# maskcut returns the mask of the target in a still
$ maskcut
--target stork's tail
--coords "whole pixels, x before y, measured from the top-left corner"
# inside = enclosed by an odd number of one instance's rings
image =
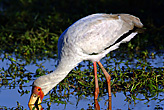
[[[129,22],[133,23],[130,25],[133,25],[138,28],[142,28],[143,26],[143,25],[138,17],[132,16],[134,15],[124,14],[120,14],[121,18],[122,19],[127,23],[131,23]]]
[[[107,49],[106,52],[108,52],[112,51],[116,49],[120,46],[121,43],[125,43],[130,41],[137,33],[138,32],[132,32],[132,33],[122,40],[114,45]]]

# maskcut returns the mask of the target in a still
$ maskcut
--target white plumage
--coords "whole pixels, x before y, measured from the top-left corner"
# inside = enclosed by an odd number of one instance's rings
[[[85,60],[89,60],[93,62],[98,62],[101,58],[105,57],[106,54],[113,50],[117,49],[121,43],[127,42],[131,40],[137,33],[138,32],[134,32],[129,35],[122,40],[116,43],[115,43],[121,36],[134,28],[134,26],[141,28],[143,25],[137,17],[127,14],[97,14],[93,14],[79,20],[73,24],[64,31],[60,37],[58,41],[58,63],[57,67],[55,71],[47,75],[42,76],[35,80],[33,86],[37,86],[42,88],[44,95],[46,94],[55,86],[62,80],[63,80],[70,71],[82,61]]]

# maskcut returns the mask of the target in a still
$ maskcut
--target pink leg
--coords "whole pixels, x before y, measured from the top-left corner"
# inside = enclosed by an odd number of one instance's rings
[[[106,78],[108,86],[108,94],[110,98],[111,96],[111,84],[110,86],[111,81],[111,77],[107,72],[99,60],[98,64],[102,70]]]
[[[93,62],[94,71],[95,81],[95,97],[93,98],[97,99],[98,98],[99,90],[98,82],[97,75],[97,66],[96,62]]]

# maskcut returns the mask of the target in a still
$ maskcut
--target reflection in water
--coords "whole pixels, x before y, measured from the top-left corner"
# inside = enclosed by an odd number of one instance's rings
[[[28,105],[30,110],[43,110],[42,106],[40,105],[42,104],[37,105],[31,104],[32,105]]]
[[[112,110],[112,97],[109,97],[108,100],[108,109],[106,110]],[[95,99],[94,102],[94,106],[95,110],[100,110],[100,106],[98,102],[99,101]]]
[[[36,105],[32,104],[27,106],[30,108],[28,109],[33,110],[43,110],[42,106],[40,105],[42,104],[37,105],[39,104],[34,104]],[[107,110],[112,110],[112,97],[109,97],[107,101],[108,103],[108,105]],[[95,99],[94,102],[94,109],[96,110],[100,110],[100,106],[98,102],[99,101]]]
[[[131,108],[139,109],[140,106],[147,108],[152,108],[154,109],[159,108],[163,108],[163,96],[164,96],[163,92],[164,84],[163,85],[164,74],[163,61],[164,63],[163,55],[156,55],[154,59],[149,59],[145,60],[139,59],[134,59],[133,61],[121,61],[116,59],[112,61],[109,66],[106,59],[101,61],[106,64],[106,68],[112,73],[112,80],[111,84],[113,93],[120,91],[121,96],[117,95],[115,99],[112,100],[113,103],[111,107],[111,101],[109,98],[109,104],[108,109],[111,110],[111,108],[124,108],[123,104],[124,103],[128,105],[129,104]],[[44,74],[49,72],[47,68],[51,67],[53,70],[54,66],[54,60],[49,61],[45,62],[36,62],[35,68],[31,68],[32,64],[28,68],[28,64],[25,62],[21,62],[17,59],[10,56],[7,57],[1,56],[5,60],[0,60],[0,79],[2,82],[0,86],[1,87],[0,92],[0,97],[3,99],[7,97],[9,93],[7,92],[16,91],[11,93],[17,98],[12,97],[11,103],[18,101],[17,107],[14,105],[9,105],[8,101],[0,101],[0,108],[6,108],[2,106],[4,105],[8,108],[26,108],[27,102],[22,102],[26,99],[20,99],[27,96],[29,99],[29,90],[31,90],[31,87],[29,87],[29,81],[32,81],[32,79],[36,79],[41,73]],[[54,104],[49,107],[55,107],[55,108],[60,107],[59,109],[65,109],[64,106],[68,106],[66,108],[70,106],[74,107],[83,108],[87,108],[82,106],[85,104],[89,104],[93,102],[81,100],[81,96],[89,97],[93,95],[94,82],[92,76],[92,70],[84,67],[91,67],[88,62],[84,62],[76,68],[55,88],[50,92],[50,99],[48,96],[42,105],[44,108],[48,108],[47,103],[51,102]],[[99,84],[100,88],[100,97],[103,97],[104,93],[106,93],[106,81],[105,77],[99,76],[103,74],[98,74],[99,78],[102,83]],[[92,105],[91,108],[95,107],[96,109],[105,108],[107,107],[102,105],[103,101],[99,102],[95,101],[95,105]],[[69,104],[69,101],[75,100],[76,96],[80,97],[78,101],[76,99],[77,105]],[[41,104],[36,107],[34,106],[29,108],[42,109]],[[116,99],[123,102],[123,103],[119,103],[115,103]],[[73,97],[68,98],[69,95],[73,95]],[[124,62],[128,62],[126,66]],[[80,89],[74,89],[78,87]],[[142,98],[138,96],[142,96]],[[153,103],[154,105],[150,104]],[[149,105],[146,104],[149,103]]]
[[[100,108],[97,98],[96,100],[95,98],[94,103],[95,110],[100,110]]]
[[[112,110],[112,97],[109,97],[108,102],[108,110]]]

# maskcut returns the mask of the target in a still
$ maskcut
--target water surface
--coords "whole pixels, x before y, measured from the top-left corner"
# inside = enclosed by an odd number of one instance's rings
[[[160,108],[164,108],[164,101],[163,97],[164,93],[163,92],[153,93],[156,95],[150,97],[149,99],[145,99],[145,96],[141,93],[137,93],[135,99],[132,99],[131,94],[129,91],[125,92],[126,91],[113,91],[112,96],[112,109],[115,110],[119,110],[117,109],[124,110],[130,109],[139,110],[152,110]],[[21,90],[19,84],[13,84],[12,82],[19,80],[20,79],[16,78],[14,79],[10,79],[11,85],[2,85],[1,83],[0,93],[1,101],[0,99],[0,104],[1,108],[7,107],[8,108],[15,108],[19,105],[24,109],[28,109],[28,106],[27,106],[30,95],[30,93],[25,93],[22,95],[17,91],[31,91],[31,85],[35,78],[33,78],[27,83],[22,84],[22,89]],[[42,106],[44,108],[48,108],[47,104],[50,104],[50,109],[55,109],[60,110],[67,109],[65,110],[75,109],[79,110],[80,109],[94,109],[94,102],[93,91],[91,95],[88,96],[82,95],[79,97],[75,91],[73,95],[71,94],[63,100],[64,104],[59,103],[57,102],[55,103],[50,101],[50,96],[48,95],[45,96],[44,99]],[[155,68],[161,68],[164,66],[163,61],[164,63],[163,55],[159,55],[152,59],[147,59],[147,62],[149,62],[151,67],[152,66]],[[53,70],[55,69],[56,61],[52,59],[47,60],[39,61],[37,63],[42,65],[47,70]],[[100,109],[104,110],[108,108],[108,95],[109,94],[105,93],[99,97],[98,102],[100,106]],[[26,72],[28,72],[35,73],[36,69],[39,67],[34,64],[30,64],[25,66]],[[10,67],[11,62],[6,59],[6,60],[2,61],[1,59],[0,64],[0,68],[2,68],[6,69]],[[137,69],[135,65],[137,61],[136,59],[128,63],[130,67],[131,68],[135,68]],[[85,70],[89,62],[87,60],[86,62],[82,62],[81,65],[85,65],[81,68],[81,72]],[[120,62],[115,59],[110,61],[110,65],[111,65],[115,66],[115,62]],[[56,94],[65,95],[64,91],[60,91]],[[117,67],[117,69],[125,65],[126,64],[122,63]],[[100,61],[104,64],[107,58],[105,58]],[[71,89],[70,90],[69,92],[73,92],[75,90]],[[28,79],[25,77],[21,79]]]

